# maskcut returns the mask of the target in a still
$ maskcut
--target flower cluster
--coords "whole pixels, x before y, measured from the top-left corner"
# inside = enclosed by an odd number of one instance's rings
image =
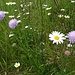
[[[8,24],[9,28],[14,29],[15,29],[19,22],[21,22],[21,20],[19,20],[15,19],[20,17],[20,12],[16,18],[15,17],[14,15],[7,16],[10,18],[11,18]],[[5,14],[6,14],[10,13],[5,11],[0,11],[0,21],[1,21],[5,18]],[[16,5],[16,2],[6,2],[6,5]],[[16,9],[15,11],[17,11]]]
[[[20,19],[18,22],[18,20],[14,18],[15,19],[11,19],[9,22],[9,26],[12,30],[13,29],[17,26],[20,21],[21,23]],[[4,11],[0,11],[0,21],[2,21],[3,20],[5,16],[5,12]]]
[[[63,15],[61,14],[57,16],[60,18],[62,18],[63,17],[67,19],[71,17],[68,15]]]

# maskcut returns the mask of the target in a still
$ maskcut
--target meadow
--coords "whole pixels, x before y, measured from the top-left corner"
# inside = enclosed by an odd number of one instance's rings
[[[0,3],[0,75],[75,75],[75,0],[1,0]]]

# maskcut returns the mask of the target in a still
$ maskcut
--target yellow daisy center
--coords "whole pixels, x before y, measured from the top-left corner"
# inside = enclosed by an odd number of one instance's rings
[[[9,4],[12,4],[14,2],[9,2]]]
[[[20,65],[16,64],[17,67]]]
[[[56,40],[59,40],[59,36],[54,36],[55,41]]]

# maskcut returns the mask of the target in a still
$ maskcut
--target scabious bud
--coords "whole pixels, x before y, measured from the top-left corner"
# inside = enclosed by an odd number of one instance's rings
[[[18,25],[18,21],[15,19],[13,19],[9,21],[9,26],[12,30],[13,29]]]
[[[67,50],[63,53],[67,56],[70,56],[70,51]]]
[[[0,11],[0,21],[4,19],[5,15],[6,14],[2,11]]]

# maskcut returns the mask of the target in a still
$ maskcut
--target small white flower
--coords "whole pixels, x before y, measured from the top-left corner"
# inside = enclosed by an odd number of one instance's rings
[[[25,11],[25,8],[23,8],[23,11]]]
[[[19,5],[22,7],[23,7],[23,4]]]
[[[25,26],[25,28],[28,28],[28,26]]]
[[[15,35],[12,33],[8,35],[10,36],[8,37],[11,37]]]
[[[72,47],[72,44],[68,44],[67,47]]]
[[[17,18],[20,18],[20,15],[18,15]]]
[[[19,23],[22,21],[20,20],[16,21]]]
[[[27,16],[29,13],[30,12],[26,12]]]
[[[57,16],[60,18],[62,18],[64,16],[61,14]]]
[[[32,29],[31,27],[30,29]]]
[[[19,61],[18,63],[17,61],[14,65],[15,68],[18,68],[20,65]]]
[[[53,31],[52,34],[49,34],[49,40],[53,41],[53,45],[55,43],[58,45],[59,42],[60,44],[63,43],[63,40],[67,39],[63,36],[66,36],[64,34],[57,31]]]
[[[66,18],[70,18],[70,16],[68,15],[63,16]]]
[[[46,10],[50,10],[52,7],[48,8],[46,8]]]
[[[15,2],[10,2],[6,3],[6,5],[15,5],[17,3]]]
[[[74,3],[75,1],[71,0],[71,3]]]
[[[8,14],[9,12],[4,11],[5,14]]]
[[[61,9],[61,11],[65,11],[65,9]]]
[[[47,5],[45,4],[42,6],[47,7]]]
[[[46,8],[48,6],[45,4],[43,4],[43,8]]]
[[[15,47],[16,45],[16,43],[14,43],[13,42],[12,47]]]
[[[29,2],[30,5],[32,5],[32,2]]]
[[[65,36],[65,38],[68,38],[68,36]]]
[[[11,15],[7,17],[11,18],[14,18],[16,16],[13,15]]]
[[[18,10],[13,10],[16,12]]]
[[[51,13],[48,13],[48,15],[51,15]]]

